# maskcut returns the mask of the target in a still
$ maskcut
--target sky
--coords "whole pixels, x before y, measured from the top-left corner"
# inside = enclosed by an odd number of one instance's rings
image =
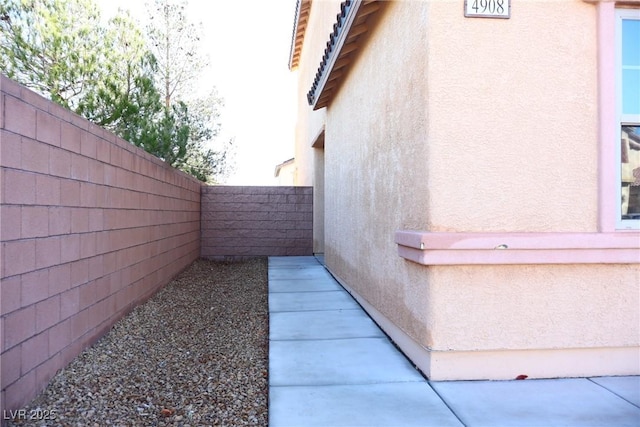
[[[293,157],[296,107],[296,75],[288,69],[289,52],[293,27],[296,0],[189,0],[187,12],[191,22],[203,24],[204,36],[202,50],[209,56],[210,66],[204,73],[200,84],[208,87],[215,85],[225,104],[221,113],[222,130],[219,139],[234,138],[236,147],[236,172],[223,184],[236,185],[277,185],[274,175],[276,165]],[[146,24],[146,0],[96,0],[106,18],[113,16],[119,8],[128,9],[139,22],[141,28]]]

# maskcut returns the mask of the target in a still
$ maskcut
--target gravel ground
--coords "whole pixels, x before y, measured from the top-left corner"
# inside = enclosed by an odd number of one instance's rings
[[[198,426],[221,425],[231,426],[268,424],[268,305],[267,260],[263,258],[231,263],[198,260],[152,298],[115,324],[111,331],[54,377],[46,389],[26,408],[28,413],[36,409],[55,411],[55,420],[45,422],[9,423],[9,425],[102,426]]]

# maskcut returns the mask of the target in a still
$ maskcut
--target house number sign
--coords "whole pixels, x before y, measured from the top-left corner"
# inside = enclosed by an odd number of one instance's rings
[[[510,16],[510,0],[465,0],[465,17],[496,18],[503,18],[508,19]]]

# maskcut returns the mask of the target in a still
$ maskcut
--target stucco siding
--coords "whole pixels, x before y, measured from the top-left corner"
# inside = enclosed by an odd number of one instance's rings
[[[438,17],[429,21],[428,53],[430,66],[429,109],[430,185],[428,230],[433,231],[597,231],[597,114],[597,56],[596,7],[585,2],[577,0],[558,2],[533,1],[512,3],[511,19],[466,19],[456,2],[430,2],[430,14]]]
[[[415,338],[425,342],[428,292],[428,276],[397,257],[392,235],[397,228],[423,228],[428,220],[427,200],[424,196],[429,192],[427,161],[428,154],[426,108],[427,91],[426,30],[428,8],[426,2],[392,3],[384,4],[373,32],[352,67],[337,96],[327,110],[327,126],[325,142],[325,253],[327,265],[342,280],[350,285],[369,302]]]
[[[561,2],[514,2],[510,20],[465,18],[460,2],[384,2],[336,94],[326,109],[325,154],[325,260],[331,272],[361,301],[422,370],[434,379],[510,378],[506,365],[525,368],[535,377],[640,373],[638,311],[640,267],[636,264],[598,264],[435,266],[419,265],[399,257],[393,234],[398,230],[462,233],[598,232],[599,177],[597,28],[596,6],[580,0]],[[317,62],[301,64],[301,98],[308,90]],[[299,124],[314,121],[309,105],[301,105]],[[608,356],[620,362],[606,370],[597,362]],[[491,357],[484,370],[476,358]],[[571,357],[581,360],[571,367]]]
[[[326,39],[331,30],[336,18],[336,14],[340,9],[340,1],[336,0],[312,1],[309,20],[305,34],[299,67],[296,71],[298,75],[298,92],[303,95],[298,97],[298,111],[308,110],[308,114],[299,115],[296,126],[296,141],[295,152],[296,164],[295,185],[300,186],[314,185],[314,176],[313,172],[315,165],[313,151],[311,147],[313,140],[321,131],[325,123],[326,108],[314,111],[309,108],[305,95],[311,86],[317,68],[320,63],[326,44]]]
[[[429,318],[430,341],[429,348],[439,351],[454,349],[458,351],[558,349],[565,348],[636,347],[640,345],[640,316],[638,310],[640,295],[638,287],[638,269],[631,265],[593,265],[527,266],[518,265],[494,267],[476,266],[430,267],[433,290],[428,305],[433,316]]]

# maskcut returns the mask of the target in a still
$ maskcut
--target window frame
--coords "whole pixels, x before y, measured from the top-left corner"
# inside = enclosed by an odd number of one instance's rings
[[[621,184],[622,180],[621,146],[622,130],[622,126],[640,126],[640,114],[635,115],[623,114],[622,109],[622,97],[623,93],[622,82],[622,21],[628,19],[640,21],[640,8],[615,8],[615,124],[615,166],[616,174],[615,178],[616,186],[615,196],[616,198],[615,221],[615,230],[636,230],[640,229],[640,219],[622,219],[622,188]]]

